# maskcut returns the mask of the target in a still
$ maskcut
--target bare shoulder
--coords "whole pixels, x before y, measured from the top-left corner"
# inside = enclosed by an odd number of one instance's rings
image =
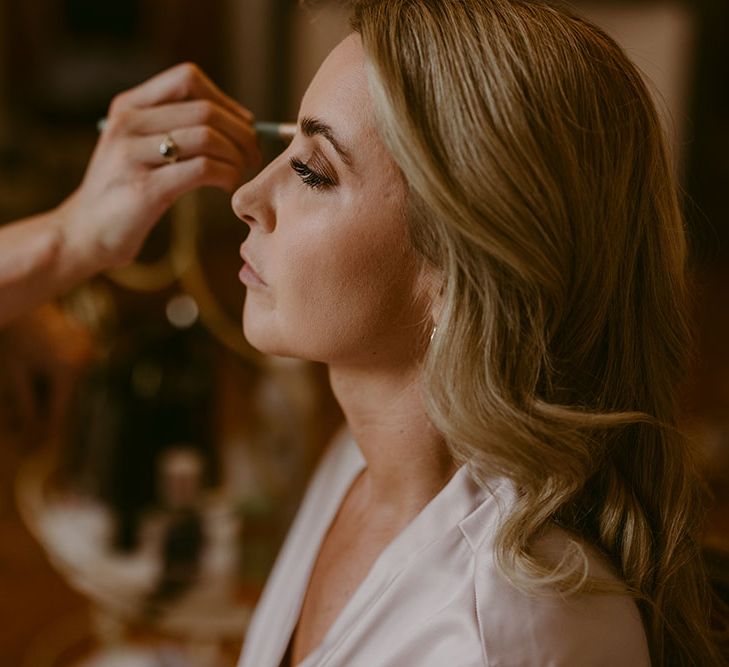
[[[568,596],[553,593],[527,594],[505,578],[494,562],[493,546],[491,540],[485,540],[477,550],[474,582],[477,611],[484,651],[489,665],[511,665],[515,667],[540,664],[558,666],[583,665],[593,667],[618,665],[642,667],[650,665],[649,651],[639,611],[633,599],[623,594],[585,593]],[[592,547],[581,544],[588,560],[590,575],[599,579],[619,581],[610,566]],[[568,534],[555,528],[540,543],[539,550],[555,558],[571,543]]]

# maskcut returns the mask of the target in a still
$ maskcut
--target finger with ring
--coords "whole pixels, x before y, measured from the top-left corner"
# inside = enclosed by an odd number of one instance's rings
[[[159,146],[159,152],[167,163],[173,163],[177,161],[179,157],[179,147],[172,137],[170,133],[166,133],[163,139]]]

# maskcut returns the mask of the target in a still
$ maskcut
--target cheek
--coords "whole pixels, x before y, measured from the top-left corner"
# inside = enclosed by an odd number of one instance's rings
[[[286,353],[326,362],[335,361],[364,350],[378,339],[383,339],[399,329],[412,333],[414,314],[415,263],[413,250],[409,247],[406,227],[399,208],[379,206],[376,212],[368,205],[355,206],[351,204],[324,212],[319,208],[316,217],[299,218],[299,229],[276,229],[281,235],[275,251],[276,259],[275,305],[267,310],[268,329],[289,340],[289,349]],[[251,301],[249,314],[262,309],[261,298]]]
[[[292,250],[292,256],[297,257],[297,278],[292,284],[292,297],[308,312],[316,313],[322,325],[335,323],[340,326],[362,327],[363,320],[375,320],[392,310],[392,301],[402,301],[408,291],[411,273],[408,255],[400,238],[392,234],[381,234],[376,228],[379,221],[373,221],[371,225],[346,233],[338,232],[319,239],[313,239],[311,244],[302,244]]]

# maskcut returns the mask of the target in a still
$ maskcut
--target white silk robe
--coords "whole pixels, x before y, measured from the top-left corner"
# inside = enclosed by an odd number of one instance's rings
[[[514,495],[508,480],[495,480],[487,491],[474,484],[465,465],[382,553],[330,629],[319,647],[301,662],[299,667],[609,667],[641,667],[650,665],[646,640],[637,607],[631,599],[616,595],[583,595],[565,600],[557,596],[529,596],[513,587],[496,569],[493,560],[493,536]],[[349,434],[337,439],[320,464],[266,586],[246,636],[239,667],[278,667],[297,623],[309,578],[323,539],[350,485],[366,464],[361,453]],[[589,555],[592,575],[614,577],[597,556]]]

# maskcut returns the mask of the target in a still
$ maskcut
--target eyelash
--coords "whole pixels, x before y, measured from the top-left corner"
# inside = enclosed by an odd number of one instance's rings
[[[332,187],[336,184],[331,178],[313,170],[306,164],[295,158],[290,158],[289,163],[294,172],[299,176],[303,183],[312,189],[316,190],[321,189],[327,189]]]

